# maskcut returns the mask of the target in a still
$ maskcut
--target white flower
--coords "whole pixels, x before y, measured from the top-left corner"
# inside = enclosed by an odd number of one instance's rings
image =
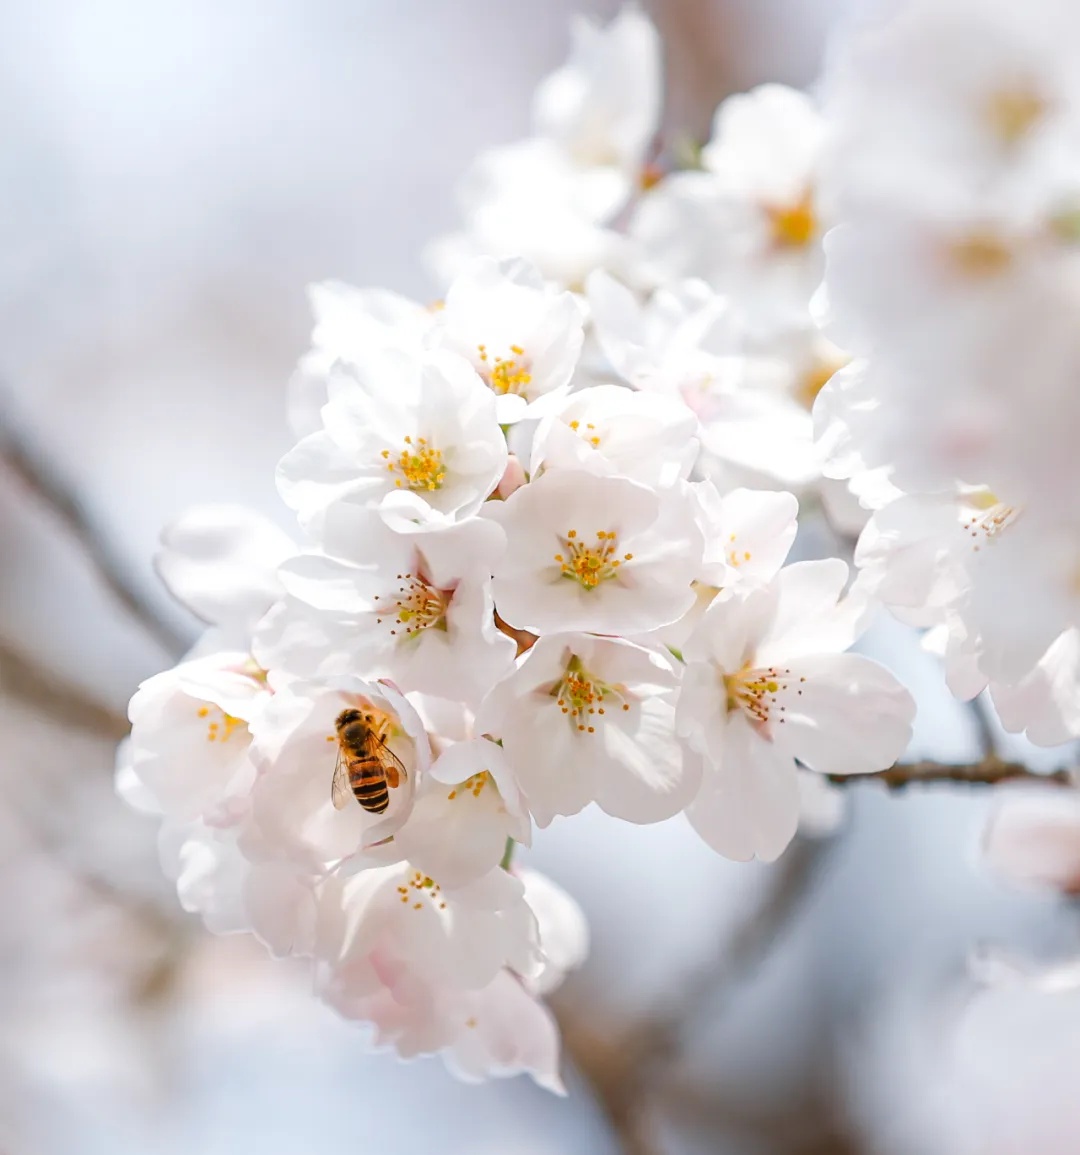
[[[289,683],[276,689],[259,720],[250,754],[260,771],[252,795],[252,853],[294,861],[316,874],[390,836],[408,819],[416,789],[430,763],[429,743],[420,720],[408,702],[388,683],[342,677],[315,684]],[[351,800],[340,810],[332,802],[331,789],[340,748],[336,720],[344,709],[361,709],[386,747],[407,773],[395,788],[388,783],[389,804],[383,813],[370,813]]]
[[[697,787],[697,775],[687,766],[674,730],[674,699],[679,677],[661,653],[618,639],[568,633],[541,638],[526,654],[516,671],[494,689],[477,714],[476,729],[501,741],[529,809],[539,826],[548,826],[555,815],[573,815],[593,801],[609,814],[638,823],[658,822],[684,809]]]
[[[340,991],[340,999],[346,1003],[375,994],[384,986],[390,986],[405,998],[418,987],[428,992],[444,987],[462,990],[482,990],[507,966],[522,975],[539,974],[543,963],[536,920],[525,900],[523,883],[497,867],[466,886],[451,887],[404,862],[388,866],[368,865],[340,882],[340,902],[330,900],[334,884],[327,883],[327,898],[321,903],[316,952],[323,965],[317,982],[322,992]]]
[[[597,476],[579,471],[551,470],[514,493],[500,508],[491,510],[507,533],[508,548],[494,575],[494,595],[499,615],[512,626],[538,633],[586,630],[611,634],[643,632],[675,621],[694,603],[691,577],[700,562],[703,546],[688,493],[675,489],[657,492],[623,478]]]
[[[539,267],[544,276],[566,286],[579,286],[591,269],[610,266],[624,259],[624,239],[608,227],[636,191],[658,124],[662,91],[659,38],[649,22],[635,9],[626,9],[604,29],[580,20],[575,26],[572,59],[540,85],[534,107],[534,137],[483,154],[469,173],[460,194],[467,221],[463,232],[437,242],[429,258],[443,278],[450,279],[474,256],[524,257]]]
[[[320,412],[327,400],[327,379],[334,365],[342,361],[359,366],[375,350],[390,346],[413,350],[420,348],[435,316],[434,311],[394,292],[379,288],[359,288],[336,282],[309,285],[308,296],[314,319],[311,350],[303,357],[290,385],[289,407],[290,423],[297,436],[305,436],[321,428]]]
[[[699,467],[718,480],[722,471],[737,471],[745,482],[748,472],[785,485],[804,485],[819,474],[819,455],[813,444],[813,424],[806,401],[808,362],[803,346],[789,343],[770,352],[748,347],[728,299],[715,294],[703,282],[690,280],[659,289],[642,305],[630,290],[605,273],[597,272],[587,282],[588,299],[599,344],[617,374],[640,390],[678,398],[697,416],[703,452]]]
[[[699,580],[724,591],[744,590],[770,582],[781,569],[794,542],[798,526],[798,500],[793,494],[785,492],[760,491],[738,488],[722,495],[710,481],[691,485],[698,507],[698,519],[706,544]]]
[[[509,838],[524,845],[531,844],[531,825],[509,760],[504,750],[491,741],[479,738],[452,744],[435,761],[416,796],[410,816],[386,849],[450,887],[462,886],[482,876],[500,864]]]
[[[677,713],[679,732],[703,759],[706,771],[700,793],[687,812],[693,826],[711,846],[729,858],[774,860],[795,834],[799,813],[796,759],[811,769],[832,773],[869,772],[887,767],[902,753],[910,736],[915,703],[890,673],[863,656],[839,653],[854,641],[862,614],[859,605],[840,599],[847,576],[847,565],[836,559],[786,566],[768,587],[712,604],[683,652],[687,662]]]
[[[662,88],[660,69],[661,44],[655,28],[637,8],[626,7],[604,28],[581,16],[572,20],[572,47],[569,61],[542,82],[535,95],[533,115],[538,133],[555,141],[582,167],[615,167],[634,179],[642,168],[659,122]]]
[[[491,151],[479,157],[467,174],[459,196],[466,219],[466,230],[437,239],[425,255],[440,283],[448,283],[480,255],[504,259],[523,258],[537,267],[546,279],[569,288],[579,288],[593,268],[621,266],[626,259],[627,239],[607,226],[624,205],[629,192],[626,178],[614,168],[581,169],[555,142],[535,137]]]
[[[241,849],[239,828],[211,828],[202,823],[164,823],[159,834],[159,852],[165,875],[175,881],[182,909],[200,915],[208,929],[215,934],[253,932],[275,957],[310,954],[313,948],[317,904],[315,879],[288,862],[252,861]]]
[[[752,332],[767,333],[804,323],[811,298],[822,277],[821,226],[817,201],[817,171],[823,138],[823,122],[813,102],[805,94],[773,83],[727,99],[716,111],[712,138],[701,152],[703,171],[674,174],[643,198],[630,229],[647,253],[646,264],[657,281],[697,275],[730,294],[745,324]]]
[[[269,700],[265,676],[245,653],[227,651],[185,662],[143,682],[129,704],[132,735],[122,751],[121,764],[162,814],[181,820],[203,818],[216,825],[228,825],[244,807],[256,774],[250,758],[251,724]]]
[[[535,475],[543,468],[580,469],[601,475],[626,477],[649,486],[666,487],[686,479],[698,455],[697,420],[686,407],[667,397],[641,393],[617,385],[599,385],[573,393],[555,412],[541,421],[533,442],[531,472]]]
[[[280,567],[281,583],[291,596],[265,622],[255,642],[256,651],[267,665],[305,677],[324,677],[360,671],[367,677],[388,677],[403,689],[476,702],[513,665],[515,643],[496,629],[490,587],[490,571],[504,548],[504,534],[488,519],[472,518],[450,526],[438,526],[398,533],[390,529],[375,513],[341,501],[327,511],[320,536],[324,552],[299,555]]]
[[[439,1053],[450,1070],[465,1082],[480,1082],[487,1078],[529,1073],[540,1086],[559,1095],[566,1093],[558,1072],[559,1044],[557,1025],[546,1007],[526,991],[521,980],[511,972],[503,969],[488,986],[476,991],[441,986],[431,990],[400,981],[359,997],[353,994],[348,979],[323,991],[323,997],[344,1016],[370,1025],[375,1049],[391,1049],[403,1059]]]
[[[386,348],[357,368],[339,367],[330,381],[330,400],[321,412],[325,429],[305,437],[281,461],[277,475],[282,496],[307,522],[340,497],[352,497],[399,523],[451,521],[474,513],[499,483],[507,464],[506,444],[495,415],[495,398],[466,361],[453,355],[438,352],[417,356]]]
[[[716,596],[727,596],[766,584],[776,576],[787,557],[797,532],[798,501],[791,493],[735,489],[723,496],[711,481],[691,483],[690,489],[696,504],[696,517],[706,545],[702,562],[693,576],[694,604],[681,619],[658,632],[661,641],[678,652],[700,621],[702,615]]]
[[[479,258],[462,271],[449,288],[429,341],[467,358],[496,395],[496,414],[502,425],[522,419],[540,397],[557,397],[567,389],[582,349],[584,311],[574,295],[547,287],[536,268],[520,260],[498,262],[491,258]]]
[[[162,533],[162,548],[154,558],[157,572],[173,596],[210,626],[192,654],[247,648],[253,627],[281,593],[276,574],[277,565],[296,550],[289,537],[266,518],[238,505],[199,505],[188,510]]]

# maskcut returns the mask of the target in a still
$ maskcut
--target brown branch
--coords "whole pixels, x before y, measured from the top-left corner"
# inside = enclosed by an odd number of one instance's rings
[[[554,1010],[562,1032],[564,1048],[573,1066],[586,1079],[625,1155],[658,1155],[661,1148],[655,1133],[653,1109],[665,1073],[676,1060],[690,1031],[699,1024],[707,1011],[715,1014],[724,997],[731,995],[772,950],[811,891],[831,845],[830,841],[798,839],[772,868],[772,886],[745,923],[728,933],[710,960],[671,984],[674,994],[664,1006],[628,1025],[602,1023],[565,997],[554,1001]]]
[[[876,782],[893,791],[903,790],[910,786],[949,783],[973,786],[995,786],[1007,782],[1022,781],[1068,787],[1075,785],[1070,772],[1063,768],[1047,773],[1036,772],[1020,762],[1002,760],[992,754],[979,761],[963,764],[947,763],[925,760],[909,763],[900,763],[881,771],[848,775],[840,774],[825,774],[826,779],[834,785],[844,787],[864,782]]]
[[[112,741],[117,741],[127,734],[129,726],[124,715],[99,702],[80,688],[63,679],[0,636],[0,694],[5,694],[46,717],[67,727],[74,727]]]
[[[78,543],[102,583],[121,607],[172,656],[179,657],[190,645],[189,640],[166,620],[130,577],[129,566],[111,543],[109,535],[83,500],[47,459],[46,454],[16,416],[10,392],[0,387],[0,462],[39,501],[46,506]]]

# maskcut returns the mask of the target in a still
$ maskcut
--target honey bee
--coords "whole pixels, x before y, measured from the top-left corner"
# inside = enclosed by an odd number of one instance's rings
[[[358,709],[348,707],[339,714],[335,722],[339,749],[332,784],[332,799],[334,807],[340,810],[346,806],[351,794],[366,812],[382,814],[389,805],[389,789],[396,789],[408,776],[402,761],[386,746],[383,733],[372,716]]]

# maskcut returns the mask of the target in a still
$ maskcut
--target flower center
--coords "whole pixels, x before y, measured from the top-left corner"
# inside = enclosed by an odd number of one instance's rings
[[[399,488],[404,487],[414,491],[433,491],[441,488],[446,475],[442,452],[429,444],[426,438],[405,436],[403,450],[394,458],[390,449],[383,449],[382,456],[387,463],[387,471],[400,476],[395,477],[395,485]]]
[[[630,704],[625,699],[625,693],[622,688],[601,681],[582,667],[580,660],[575,656],[570,659],[563,677],[550,692],[561,711],[576,727],[578,732],[595,733],[595,727],[593,723],[597,717],[605,715],[606,708],[621,705],[622,711],[630,711]]]
[[[1015,145],[1048,111],[1048,102],[1036,92],[1029,88],[1018,87],[993,93],[987,102],[985,112],[991,128],[1005,145]]]
[[[488,771],[483,771],[473,775],[450,791],[447,797],[451,801],[459,797],[470,795],[474,798],[479,798],[487,785],[494,782]]]
[[[583,428],[579,420],[572,420],[569,424],[569,428],[580,435],[579,436],[594,448],[598,448],[601,443],[601,438],[595,431],[595,425],[587,422]]]
[[[224,712],[218,706],[202,705],[197,712],[200,719],[208,719],[207,726],[207,741],[212,742],[220,741],[227,742],[238,728],[246,728],[246,723],[241,719]]]
[[[848,364],[849,358],[841,356],[832,357],[824,356],[816,359],[809,369],[804,373],[795,388],[795,397],[806,409],[812,411],[817,397],[836,372]]]
[[[1013,262],[1013,251],[1004,240],[989,233],[976,233],[954,240],[947,245],[947,255],[954,268],[963,275],[975,279],[988,279],[1006,271]]]
[[[723,676],[728,713],[740,709],[755,726],[765,727],[774,711],[781,715],[779,721],[784,722],[783,714],[787,708],[778,701],[781,694],[795,687],[797,695],[802,695],[802,689],[798,687],[806,681],[805,677],[794,678],[790,669],[774,667],[754,668],[748,664],[735,674]]]
[[[376,594],[373,600],[386,602],[376,610],[376,622],[381,626],[385,620],[391,623],[390,635],[402,633],[407,637],[412,637],[429,628],[446,629],[446,614],[454,592],[437,589],[420,574],[406,573],[396,575],[399,584],[396,591],[385,599]]]
[[[972,539],[971,549],[977,553],[985,543],[993,540],[1019,517],[1021,510],[999,501],[994,494],[988,492],[975,499],[973,503],[977,505],[978,511],[970,514],[962,521],[962,531]]]
[[[446,910],[446,903],[442,897],[440,885],[429,876],[425,875],[421,872],[415,871],[402,885],[398,885],[397,890],[400,900],[404,904],[410,905],[412,909],[419,910],[423,909],[425,899],[429,901],[433,908],[441,910]]]
[[[525,358],[525,350],[517,345],[510,345],[510,351],[514,356],[509,358],[491,357],[485,345],[481,344],[477,347],[483,367],[481,371],[493,391],[499,395],[510,394],[523,395],[532,380],[529,363]]]
[[[817,234],[818,225],[813,205],[812,193],[808,190],[797,202],[781,206],[766,205],[765,209],[771,226],[771,238],[774,246],[783,249],[801,248],[807,246]]]
[[[752,559],[752,552],[740,548],[737,544],[737,535],[733,532],[729,537],[725,552],[727,564],[732,567],[737,569],[742,565],[748,562]]]
[[[616,557],[618,546],[618,535],[614,531],[597,530],[595,544],[586,544],[575,529],[569,529],[562,541],[563,551],[554,555],[554,559],[560,566],[562,575],[577,581],[587,590],[592,590],[605,581],[615,578],[622,563],[633,559],[633,553],[624,553],[621,559]]]

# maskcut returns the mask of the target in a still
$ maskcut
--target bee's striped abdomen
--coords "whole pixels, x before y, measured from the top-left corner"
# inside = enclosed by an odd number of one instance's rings
[[[378,814],[386,811],[389,801],[389,794],[384,772],[378,759],[365,759],[350,762],[348,766],[349,785],[357,801],[365,811]]]

